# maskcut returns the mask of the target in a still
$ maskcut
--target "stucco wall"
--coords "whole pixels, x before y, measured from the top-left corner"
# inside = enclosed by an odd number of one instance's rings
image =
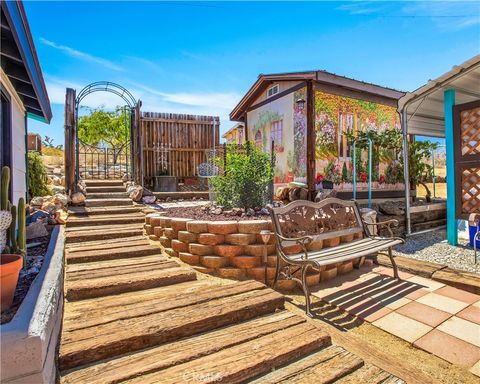
[[[25,141],[26,130],[25,121],[25,110],[22,103],[15,90],[2,70],[1,73],[0,82],[4,91],[9,95],[11,103],[12,144],[11,170],[12,178],[12,190],[13,194],[12,199],[15,205],[19,197],[25,197],[26,193],[26,171],[25,152],[26,154]]]

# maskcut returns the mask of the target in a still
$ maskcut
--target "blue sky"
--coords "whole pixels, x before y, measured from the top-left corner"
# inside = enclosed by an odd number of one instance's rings
[[[412,90],[480,52],[480,2],[260,2],[91,2],[44,2],[30,1],[24,3],[51,101],[54,116],[49,126],[33,120],[29,120],[29,131],[53,137],[56,144],[63,144],[63,105],[66,87],[81,88],[93,81],[106,80],[116,82],[128,88],[143,104],[142,111],[220,115],[222,133],[234,124],[228,120],[228,114],[261,73],[321,69],[362,80],[403,90]],[[93,107],[123,104],[116,96],[101,91],[84,98],[84,104]]]

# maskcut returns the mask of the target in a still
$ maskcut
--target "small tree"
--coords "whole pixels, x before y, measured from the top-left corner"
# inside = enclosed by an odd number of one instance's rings
[[[46,169],[43,162],[42,156],[38,152],[32,151],[28,151],[28,193],[30,197],[43,196],[50,195],[51,191],[48,185],[48,177]]]
[[[430,163],[432,151],[436,149],[438,145],[429,141],[416,141],[409,144],[409,166],[410,182],[412,185],[416,184],[420,184],[426,189],[426,195],[425,197],[427,202],[431,202],[431,194],[430,190],[424,181],[433,177],[433,168]]]
[[[274,161],[269,153],[264,153],[261,149],[257,148],[251,143],[247,142],[243,151],[239,151],[231,146],[227,147],[226,164],[226,168],[223,175],[211,179],[212,183],[215,188],[217,203],[227,208],[237,207],[245,209],[264,206],[271,198],[271,186],[273,182],[274,172]]]

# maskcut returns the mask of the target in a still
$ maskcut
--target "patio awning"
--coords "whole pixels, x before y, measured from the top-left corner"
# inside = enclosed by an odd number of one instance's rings
[[[444,114],[444,91],[447,89],[454,89],[456,94],[456,104],[461,104],[480,99],[480,55],[476,55],[462,64],[455,66],[449,71],[437,78],[429,81],[426,84],[412,92],[409,92],[399,99],[398,106],[398,110],[401,114],[405,107],[408,122],[407,133],[417,135],[437,137],[445,137]]]

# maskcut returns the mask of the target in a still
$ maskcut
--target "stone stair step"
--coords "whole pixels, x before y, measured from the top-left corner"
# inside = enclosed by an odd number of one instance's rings
[[[121,238],[141,236],[143,234],[143,230],[141,227],[137,227],[133,228],[128,227],[121,229],[105,229],[105,228],[93,230],[86,230],[66,232],[66,244],[74,243],[85,242],[96,240],[101,240]]]
[[[129,196],[125,191],[119,192],[107,192],[95,193],[91,193],[87,191],[87,201],[90,199],[111,199],[128,198]]]
[[[99,187],[102,186],[124,186],[124,182],[120,179],[109,179],[95,180],[91,179],[89,180],[84,180],[87,188],[91,186]]]
[[[69,219],[76,217],[80,217],[102,215],[122,215],[128,213],[140,213],[144,207],[140,205],[131,205],[133,206],[105,207],[69,207],[68,214],[69,212]]]
[[[132,213],[134,214],[116,215],[98,215],[94,217],[89,216],[85,217],[73,217],[68,220],[66,227],[77,227],[89,225],[92,226],[96,226],[114,224],[120,224],[145,223],[145,215],[138,213]]]
[[[100,193],[119,192],[126,192],[126,188],[122,185],[117,185],[119,186],[87,186],[87,193]]]
[[[267,315],[189,338],[177,341],[105,361],[62,374],[60,382],[64,384],[82,383],[99,384],[113,384],[134,378],[146,374],[156,372],[209,355],[246,342],[304,323],[305,319],[285,310]]]
[[[172,366],[166,369],[130,379],[129,383],[140,383],[144,384],[153,383],[171,384],[190,381],[195,382],[200,378],[209,378],[208,382],[241,383],[248,382],[259,375],[267,373],[276,368],[295,360],[300,357],[326,347],[331,344],[330,337],[309,323],[301,323],[233,346],[212,354],[207,355],[185,363]],[[320,381],[303,381],[307,383]],[[231,338],[236,337],[232,333]]]
[[[97,207],[114,206],[118,207],[119,206],[130,206],[134,204],[130,198],[125,198],[95,199],[91,199],[87,198],[85,201],[85,206],[88,207]]]
[[[204,296],[198,296],[200,301],[190,305],[170,309],[174,303],[145,307],[144,303],[137,300],[138,307],[132,306],[128,311],[127,317],[106,323],[69,331],[64,329],[60,350],[59,362],[61,370],[69,369],[101,360],[144,349],[198,334],[274,312],[278,309],[283,308],[284,302],[284,297],[278,293],[262,285],[262,289],[258,289],[258,284],[248,291],[222,297],[221,292],[215,291],[214,298],[209,299]],[[190,295],[194,299],[198,295]],[[122,313],[122,307],[118,310]]]
[[[147,244],[134,246],[128,244],[128,246],[118,247],[119,248],[101,249],[74,251],[66,250],[66,260],[68,264],[84,263],[87,262],[98,261],[115,260],[125,258],[133,258],[151,255],[160,254],[161,251],[159,247]]]
[[[312,355],[303,358],[282,368],[276,370],[263,376],[252,382],[256,384],[275,384],[285,382],[302,382],[307,383],[311,382],[320,383],[333,383],[359,369],[364,365],[364,361],[355,355],[338,346],[331,346],[323,350]]]
[[[80,300],[122,293],[148,289],[196,279],[196,274],[192,269],[179,266],[175,261],[162,260],[156,257],[158,261],[154,262],[148,262],[140,258],[132,259],[139,264],[112,266],[104,269],[99,265],[97,269],[93,268],[81,270],[71,270],[66,272],[66,298],[71,301]],[[68,268],[85,265],[83,264],[72,264]],[[122,259],[115,262],[131,259]]]

